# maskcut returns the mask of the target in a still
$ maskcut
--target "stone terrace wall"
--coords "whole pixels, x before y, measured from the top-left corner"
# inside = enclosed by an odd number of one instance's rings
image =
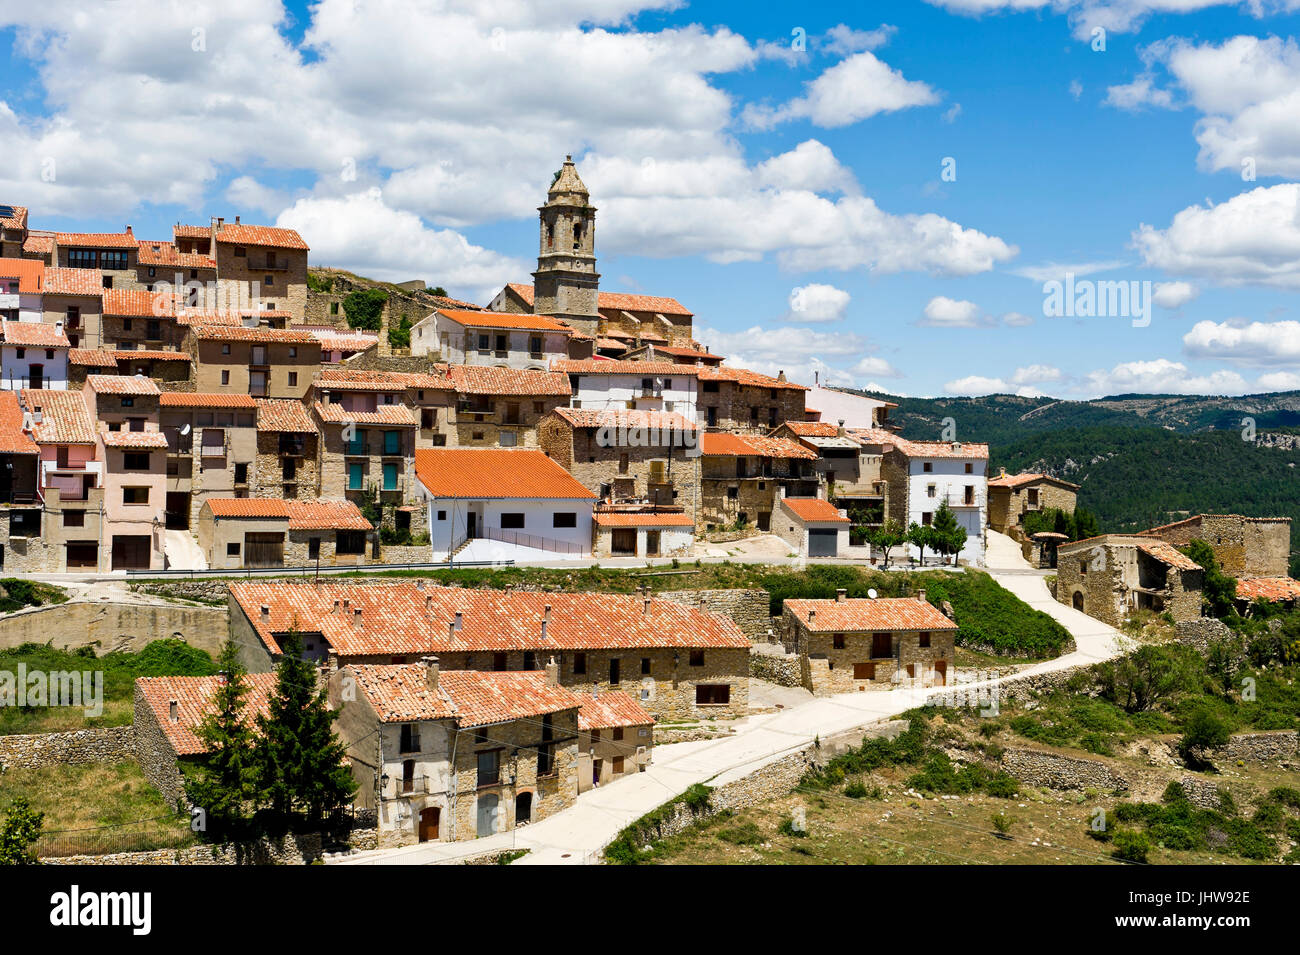
[[[1001,758],[1001,769],[1022,782],[1051,789],[1066,790],[1091,788],[1108,791],[1127,791],[1129,787],[1128,779],[1111,770],[1103,761],[1072,757],[1031,749],[1006,749]]]
[[[730,618],[751,640],[767,642],[772,623],[769,613],[770,607],[770,598],[767,592],[761,589],[723,589],[719,590],[686,590],[664,591],[656,593],[656,597],[707,610]]]
[[[71,601],[64,604],[45,606],[0,617],[0,648],[13,648],[26,643],[50,644],[59,649],[73,649],[97,644],[99,653],[120,650],[138,651],[153,640],[174,637],[216,656],[227,636],[228,620],[225,608],[154,605],[130,603]]]
[[[1203,653],[1207,650],[1210,642],[1227,636],[1232,632],[1225,623],[1215,618],[1200,617],[1190,620],[1186,620],[1176,623],[1175,630],[1178,642]]]
[[[1275,732],[1246,733],[1233,735],[1226,746],[1214,752],[1213,758],[1247,762],[1270,763],[1281,762],[1296,759],[1300,754],[1300,734],[1295,731],[1279,731]]]
[[[277,840],[265,839],[253,842],[216,844],[133,852],[42,858],[41,863],[48,865],[264,865],[304,865],[312,863],[321,857],[323,840],[319,833],[287,836]]]
[[[801,687],[802,683],[800,661],[797,655],[781,653],[777,654],[760,652],[757,646],[750,654],[750,675],[755,678],[787,687]]]
[[[113,763],[134,758],[134,733],[131,725],[55,733],[0,736],[0,768],[37,768],[46,766],[91,763]]]

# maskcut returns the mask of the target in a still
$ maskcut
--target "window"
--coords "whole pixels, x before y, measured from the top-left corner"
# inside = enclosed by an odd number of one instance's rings
[[[287,376],[288,382],[288,386],[293,387],[298,385],[298,372],[289,372]]]
[[[933,462],[925,461],[922,466],[925,473],[933,473]]]
[[[419,724],[405,723],[401,725],[400,731],[399,752],[404,753],[418,752],[420,748]]]
[[[239,542],[229,542],[226,546],[226,553],[228,557],[235,557],[239,556],[241,546]]]
[[[539,355],[542,353],[543,345],[543,340],[541,336],[532,336],[530,339],[530,353],[533,355]]]
[[[63,527],[84,527],[85,523],[85,511],[63,511]]]
[[[383,478],[383,491],[393,491],[398,490],[398,465],[395,463],[385,463],[382,468]]]
[[[361,490],[363,486],[363,466],[360,462],[349,464],[348,475],[348,490]]]
[[[523,529],[525,526],[525,517],[524,513],[518,512],[501,513],[500,525],[502,529]]]
[[[845,637],[843,633],[833,634],[833,649],[845,649]]]
[[[128,268],[128,253],[125,251],[104,251],[100,253],[100,268],[106,270],[124,270]]]
[[[874,633],[872,637],[872,658],[887,658],[892,656],[892,637],[890,633]]]
[[[973,462],[966,462],[964,466],[964,470],[967,475],[973,473]]]
[[[553,754],[553,746],[544,744],[538,747],[537,773],[538,777],[549,776],[556,772],[556,766]]]
[[[233,255],[236,257],[246,258],[246,249],[241,246],[235,246]]]
[[[147,452],[124,452],[123,457],[123,470],[129,472],[148,472],[150,468],[150,461],[151,455]]]
[[[617,741],[621,741],[624,737],[624,731],[622,727],[614,727],[613,730],[613,740]]]
[[[227,343],[221,345],[221,355],[231,355],[231,345]]]
[[[336,532],[336,554],[363,554],[365,550],[365,531],[340,530]]]
[[[499,434],[499,447],[513,447],[517,446],[518,436],[515,432],[509,431],[501,431]]]
[[[248,484],[248,463],[243,462],[234,464],[234,484]]]
[[[493,669],[498,672],[507,670],[507,654],[503,652],[497,652],[493,654]]]
[[[922,525],[927,526],[931,525],[932,521],[932,512],[922,512]]]
[[[537,669],[536,664],[536,656],[534,651],[525,651],[524,656],[523,669],[526,671],[534,671]]]
[[[931,646],[931,634],[928,632],[922,632],[918,634],[918,646],[921,648],[927,648]]]
[[[410,793],[414,791],[415,781],[415,760],[404,760],[402,768],[401,793]]]
[[[730,700],[730,686],[726,684],[718,685],[698,684],[696,688],[696,705],[728,705]]]
[[[309,540],[309,552],[308,554],[309,560],[318,560],[321,555],[321,539],[318,537],[314,537]]]
[[[936,496],[936,484],[927,484],[927,497],[932,498]]]
[[[704,650],[691,650],[689,654],[689,665],[693,667],[703,667],[705,662]]]
[[[384,448],[383,453],[386,455],[398,455],[401,453],[400,432],[395,430],[388,430],[383,433]]]
[[[574,654],[572,672],[576,675],[585,675],[587,671],[587,661],[585,652],[577,652]]]
[[[641,658],[641,673],[643,676],[647,676],[651,675],[651,658]]]
[[[500,774],[500,750],[492,750],[477,754],[477,769],[478,783],[479,787],[499,784]]]
[[[486,352],[490,351],[490,335],[483,333],[478,336],[478,350],[482,352]]]
[[[868,662],[854,663],[854,680],[875,680],[876,664]]]
[[[553,528],[576,528],[576,512],[557,512],[553,514]]]
[[[621,682],[620,675],[620,662],[619,658],[611,658],[609,662],[609,683],[612,685],[617,685]]]
[[[437,422],[436,409],[421,409],[421,428],[424,430],[430,430],[436,427]]]
[[[93,269],[98,268],[98,257],[95,250],[81,249],[70,249],[68,255],[68,266],[72,268]]]
[[[123,488],[123,494],[122,503],[125,505],[147,505],[149,502],[149,487],[128,486]]]
[[[1088,570],[1088,560],[1079,560],[1079,573],[1081,576],[1087,574]]]
[[[221,373],[221,385],[226,386],[230,384],[230,372],[227,370],[223,370]]]

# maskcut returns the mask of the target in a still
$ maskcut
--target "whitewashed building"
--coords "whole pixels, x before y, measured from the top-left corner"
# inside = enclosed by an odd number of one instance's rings
[[[544,315],[516,314],[485,311],[439,309],[411,327],[411,351],[413,355],[432,355],[451,364],[472,364],[538,370],[546,370],[552,360],[567,358],[569,339],[573,331],[571,327],[556,319]]]
[[[635,361],[621,361],[595,358],[591,359],[555,361],[551,370],[568,374],[573,390],[571,406],[575,408],[606,410],[632,409],[661,411],[679,414],[691,421],[698,421],[696,404],[698,367],[667,362]]]
[[[34,389],[66,389],[68,385],[68,355],[70,344],[60,323],[52,325],[39,322],[1,320],[0,326],[0,386],[5,390]]]

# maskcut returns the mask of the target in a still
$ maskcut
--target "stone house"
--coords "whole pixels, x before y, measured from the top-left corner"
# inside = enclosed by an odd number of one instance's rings
[[[826,484],[826,498],[837,507],[846,509],[851,522],[855,527],[874,528],[883,524],[888,506],[888,484],[882,476],[883,453],[850,435],[842,419],[838,424],[822,421],[786,421],[770,432],[769,436],[793,440],[816,453],[817,457],[814,467]]]
[[[1222,570],[1230,576],[1240,578],[1263,577],[1284,577],[1288,576],[1291,519],[1283,517],[1254,518],[1238,515],[1200,514],[1175,523],[1141,531],[1143,536],[1156,537],[1176,547],[1183,547],[1195,539],[1203,540],[1211,547]]]
[[[210,231],[211,241],[206,252],[216,261],[217,300],[228,303],[243,303],[236,307],[286,313],[288,323],[300,323],[304,320],[307,296],[306,284],[309,248],[296,231],[291,229],[242,224],[237,215],[233,225],[218,217],[212,221]]]
[[[698,446],[698,429],[693,421],[675,413],[617,409],[557,408],[538,423],[538,443],[541,450],[602,499],[615,502],[636,501],[681,507],[693,514],[698,506],[697,470],[693,456]]]
[[[692,340],[684,341],[675,344],[635,343],[606,338],[602,340],[610,350],[617,350],[615,357],[630,361],[641,361],[656,362],[666,360],[676,364],[718,367],[724,362],[724,356],[711,353],[701,344]]]
[[[174,291],[181,291],[183,300],[197,306],[207,289],[215,289],[217,276],[215,259],[205,253],[191,252],[180,252],[174,242],[162,241],[140,240],[138,244],[135,279],[136,284],[151,292],[167,287]]]
[[[320,494],[320,474],[319,433],[317,425],[311,414],[301,402],[289,399],[260,399],[255,399],[257,435],[253,496],[261,498],[310,499]]]
[[[607,292],[598,292],[596,297],[597,321],[595,327],[586,327],[591,334],[628,343],[636,342],[661,344],[688,343],[692,340],[693,314],[674,298],[669,297]],[[535,295],[533,284],[510,283],[498,292],[488,307],[495,311],[530,313],[534,311]]]
[[[137,678],[134,685],[133,733],[136,759],[147,781],[158,790],[172,807],[180,807],[184,798],[183,766],[200,762],[208,750],[196,731],[214,707],[213,699],[224,677],[161,676]],[[255,729],[257,716],[267,714],[269,699],[275,684],[275,674],[266,672],[246,675],[247,693],[244,698],[243,723]]]
[[[1120,627],[1134,609],[1144,609],[1159,613],[1169,613],[1175,622],[1194,619],[1201,615],[1204,570],[1166,541],[1146,536],[1109,534],[1080,541],[1062,544],[1057,547],[1057,578],[1054,595],[1058,601],[1115,627]]]
[[[573,387],[572,408],[600,412],[637,410],[661,413],[675,413],[691,421],[696,421],[696,377],[700,372],[700,368],[663,361],[614,361],[594,358],[585,360],[569,360],[552,362],[552,370],[568,375]]]
[[[58,267],[98,271],[103,289],[135,287],[138,243],[129,224],[123,233],[73,233],[59,232],[54,234],[53,264]]]
[[[619,594],[525,592],[396,584],[363,585],[250,581],[230,584],[231,634],[252,671],[270,670],[288,631],[296,628],[313,648],[307,654],[322,663],[335,656],[340,664],[414,662],[427,655],[438,655],[443,670],[534,671],[555,659],[560,684],[584,695],[631,692],[649,714],[661,720],[733,719],[748,714],[750,640],[729,618],[670,600]]]
[[[956,624],[926,600],[924,590],[909,598],[849,599],[841,588],[834,599],[785,600],[782,614],[800,662],[804,687],[819,695],[892,688],[901,681],[913,681],[922,686],[943,686],[953,682]]]
[[[46,325],[62,322],[71,348],[98,348],[103,346],[102,329],[102,294],[105,288],[99,271],[91,269],[46,268],[43,279],[42,308]]]
[[[441,670],[436,655],[412,664],[348,665],[330,676],[329,697],[337,712],[335,727],[347,749],[347,758],[359,787],[355,801],[359,808],[376,811],[380,847],[435,841],[460,841],[488,836],[549,817],[573,804],[578,794],[578,712],[582,698],[558,685],[554,665],[541,672],[486,672]]]
[[[431,448],[414,453],[418,493],[427,512],[427,527],[435,560],[457,552],[466,543],[482,539],[496,542],[500,558],[516,552],[521,559],[546,551],[560,558],[590,555],[592,543],[592,510],[596,496],[542,451],[525,449],[473,448]]]
[[[149,351],[178,351],[182,344],[183,330],[175,324],[175,304],[170,292],[155,292],[138,288],[122,289],[103,289],[101,321],[102,348],[114,351],[131,351],[143,349]]]
[[[556,408],[569,404],[571,391],[568,378],[560,373],[470,365],[450,365],[445,370],[454,397],[453,415],[446,429],[449,447],[537,447],[537,425],[542,418]]]
[[[775,378],[745,369],[721,367],[701,367],[698,372],[699,393],[697,400],[701,423],[710,429],[734,432],[765,434],[783,422],[804,420],[807,387],[787,381],[783,370]]]
[[[320,436],[318,466],[322,496],[331,499],[346,499],[358,504],[375,501],[385,512],[385,524],[390,513],[397,530],[421,529],[425,522],[422,499],[414,471],[415,437],[418,421],[410,409],[400,403],[375,403],[376,394],[330,391],[327,401],[316,400],[310,408]]]
[[[650,505],[598,505],[593,514],[593,557],[683,557],[691,555],[694,549],[694,518],[681,508]]]
[[[790,497],[782,495],[777,499],[777,506],[772,518],[772,531],[788,543],[795,554],[805,557],[848,557],[850,520],[842,510],[821,497]]]
[[[472,364],[546,371],[552,360],[568,358],[568,340],[572,333],[572,327],[546,315],[517,314],[477,310],[437,309],[411,328],[411,354],[417,356],[427,355],[450,364]]]
[[[209,569],[218,570],[252,567],[361,565],[366,562],[367,538],[373,527],[353,502],[337,500],[282,500],[266,498],[213,498],[204,501],[197,522],[197,539]]]
[[[9,258],[20,258],[23,254],[23,245],[28,235],[28,211],[26,207],[7,204],[0,205],[0,257]]]
[[[578,718],[578,789],[579,793],[643,771],[652,762],[654,718],[630,695],[622,691],[582,697]]]
[[[167,439],[165,519],[167,529],[188,529],[195,526],[202,504],[211,497],[247,497],[254,482],[258,437],[256,403],[252,397],[237,393],[162,392],[159,396],[160,429]]]
[[[193,359],[195,390],[203,392],[233,391],[258,397],[302,399],[307,393],[320,363],[320,342],[309,334],[297,330],[208,324],[189,326],[185,339],[186,349]]]
[[[373,411],[381,404],[402,404],[418,418],[418,428],[415,434],[415,448],[455,445],[455,431],[452,426],[455,401],[452,383],[447,376],[433,372],[405,372],[382,370],[360,370],[347,367],[326,367],[321,370],[313,381],[313,396],[325,402],[335,395],[341,396],[341,403]]]
[[[764,532],[771,530],[773,512],[781,493],[799,497],[818,496],[821,485],[820,476],[813,466],[817,456],[815,452],[789,439],[715,432],[700,434],[700,506],[696,515],[696,527],[737,524],[753,526]]]
[[[68,364],[69,342],[60,325],[47,325],[42,322],[0,320],[0,389],[12,391],[22,389],[65,389],[68,385]]]
[[[89,414],[97,429],[98,459],[103,465],[103,497],[102,536],[111,549],[110,569],[159,569],[164,566],[163,539],[166,492],[167,437],[160,431],[160,389],[148,378],[111,375],[88,375],[82,393]]]
[[[999,476],[988,481],[988,527],[996,531],[1023,540],[1024,536],[1022,529],[1026,514],[1053,508],[1073,515],[1080,486],[1042,473],[1022,473],[1008,476],[1004,468]]]

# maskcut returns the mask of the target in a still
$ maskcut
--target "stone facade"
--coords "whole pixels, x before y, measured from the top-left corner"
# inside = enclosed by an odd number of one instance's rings
[[[1184,547],[1194,539],[1203,540],[1211,546],[1222,570],[1232,577],[1286,577],[1288,573],[1291,522],[1289,518],[1255,518],[1232,515],[1203,514],[1176,523],[1146,530],[1143,535],[1157,537],[1176,547]]]
[[[803,687],[802,668],[798,654],[780,652],[778,647],[763,646],[754,648],[750,655],[751,674],[754,678],[786,687]],[[776,652],[763,652],[770,650]]]
[[[700,487],[700,507],[696,519],[697,529],[743,522],[765,532],[771,528],[772,513],[783,489],[788,496],[817,496],[822,486],[810,462],[801,459],[744,457],[713,455],[701,458]]]
[[[655,594],[656,598],[672,601],[729,617],[752,641],[769,641],[772,628],[772,619],[770,615],[770,596],[765,589],[692,590],[664,590]]]
[[[1150,539],[1135,535],[1106,535],[1099,538],[1058,547],[1056,600],[1115,627],[1121,626],[1131,611],[1138,608],[1170,613],[1175,622],[1197,619],[1201,612],[1204,571],[1199,568],[1178,568],[1154,557],[1141,548]]]
[[[766,434],[785,421],[802,421],[805,417],[805,388],[789,386],[781,378],[779,386],[772,387],[717,378],[701,373],[699,384],[698,406],[700,420],[711,429],[745,433]]]
[[[0,735],[0,769],[27,769],[58,765],[93,763],[114,763],[133,758],[135,748],[133,726],[127,725],[55,733],[20,735]]]
[[[538,426],[541,420],[556,408],[567,406],[569,402],[568,396],[548,395],[533,396],[505,395],[476,395],[467,397],[449,410],[448,447],[508,447],[539,448]]]
[[[175,807],[179,806],[184,794],[183,778],[176,753],[166,735],[153,709],[143,695],[140,685],[137,681],[134,690],[133,755],[148,782],[153,785],[168,803]]]
[[[868,690],[890,690],[898,679],[921,680],[924,685],[938,685],[954,679],[955,631],[897,631],[888,633],[889,647],[887,654],[877,643],[875,632],[863,631],[837,634],[809,631],[796,620],[791,625],[797,636],[797,652],[801,661],[803,685],[818,696]]]
[[[1199,617],[1191,620],[1179,621],[1175,627],[1176,640],[1181,643],[1203,653],[1207,651],[1210,644],[1215,641],[1230,636],[1233,631],[1218,618]]]
[[[319,434],[281,432],[258,430],[256,438],[256,451],[252,493],[253,498],[310,499],[320,496],[320,476],[318,452]]]
[[[1129,788],[1129,781],[1100,760],[1065,756],[1040,750],[1024,748],[1008,748],[1001,755],[1000,769],[1026,784],[1057,790],[1071,790],[1092,789],[1111,792],[1126,792]]]
[[[1034,479],[1017,482],[1003,483],[1005,477],[991,479],[988,484],[988,527],[1000,533],[1015,535],[1023,525],[1026,514],[1047,509],[1056,509],[1072,514],[1076,508],[1078,486],[1044,475],[1038,475]]]

